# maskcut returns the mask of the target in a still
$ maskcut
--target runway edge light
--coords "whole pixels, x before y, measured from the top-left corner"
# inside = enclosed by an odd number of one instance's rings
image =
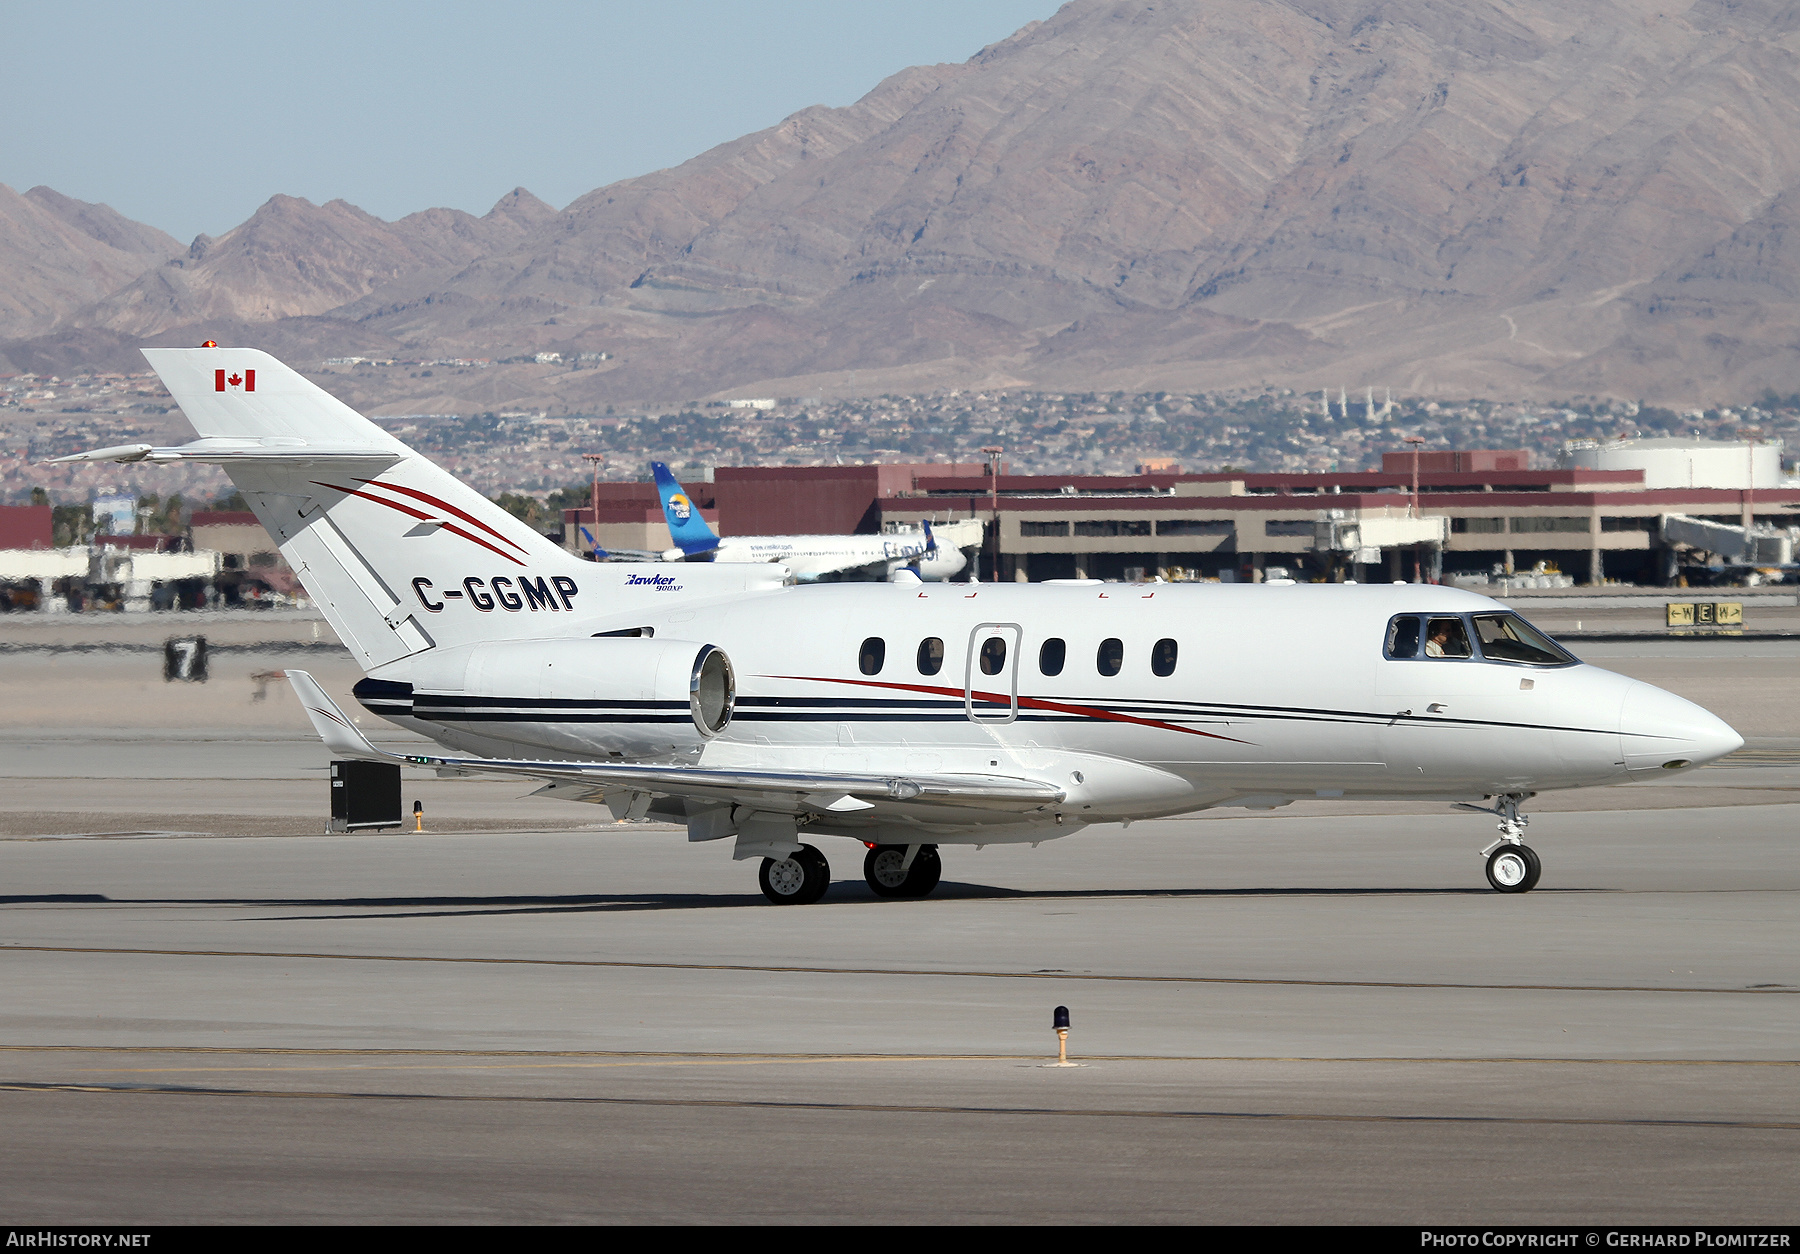
[[[1066,1051],[1067,1038],[1070,1028],[1070,1013],[1067,1007],[1058,1005],[1053,1011],[1053,1027],[1058,1038],[1059,1058],[1055,1066],[1075,1066],[1067,1060]]]

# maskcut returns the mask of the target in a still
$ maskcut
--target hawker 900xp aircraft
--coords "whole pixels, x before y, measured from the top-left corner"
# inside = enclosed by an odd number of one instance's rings
[[[862,841],[866,882],[880,896],[924,896],[938,883],[942,846],[1045,841],[1087,828],[1229,805],[1263,810],[1299,799],[1437,799],[1497,816],[1501,836],[1486,849],[1488,881],[1501,892],[1528,892],[1539,880],[1540,860],[1523,842],[1522,803],[1541,790],[1609,784],[1694,768],[1742,745],[1741,738],[1708,711],[1647,684],[1583,664],[1501,604],[1467,592],[1426,585],[796,584],[775,564],[608,565],[585,562],[561,550],[264,352],[211,348],[145,352],[201,437],[176,449],[137,444],[79,455],[88,459],[210,462],[223,465],[367,675],[353,690],[364,707],[445,747],[402,759],[417,766],[527,776],[543,794],[606,804],[615,816],[680,821],[691,841],[728,841],[736,859],[759,858],[762,890],[776,903],[814,902],[830,885],[822,837]],[[309,675],[288,673],[318,732],[335,755],[387,761]]]

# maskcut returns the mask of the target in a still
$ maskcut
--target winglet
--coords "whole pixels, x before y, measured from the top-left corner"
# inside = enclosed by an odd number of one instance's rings
[[[305,671],[289,669],[286,674],[317,732],[326,746],[333,754],[341,757],[378,760],[387,760],[393,756],[376,749],[326,693],[313,677]]]

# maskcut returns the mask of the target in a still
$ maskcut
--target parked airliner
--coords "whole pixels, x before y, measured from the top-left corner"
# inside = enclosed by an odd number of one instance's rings
[[[985,533],[980,520],[968,520],[876,535],[717,536],[665,463],[652,461],[651,467],[675,548],[664,555],[668,560],[775,563],[784,564],[799,583],[835,578],[855,573],[890,578],[907,569],[922,580],[945,580],[967,568],[966,550],[979,546]]]
[[[352,691],[366,709],[432,739],[442,751],[398,758],[374,747],[311,675],[288,673],[317,731],[337,756],[530,778],[544,795],[605,804],[616,817],[679,821],[692,842],[729,841],[735,859],[759,859],[762,891],[777,904],[817,901],[831,883],[822,837],[861,841],[867,884],[882,897],[923,896],[938,883],[941,847],[1055,839],[1088,828],[1228,806],[1267,809],[1303,799],[1435,799],[1495,816],[1500,836],[1484,849],[1488,882],[1504,893],[1528,892],[1539,881],[1541,860],[1523,841],[1522,805],[1537,792],[1663,777],[1716,760],[1743,740],[1705,709],[1645,683],[1584,664],[1504,605],[1467,591],[1424,585],[923,584],[915,582],[796,585],[781,564],[595,565],[567,553],[264,352],[211,347],[144,351],[200,437],[174,449],[135,444],[75,456],[90,460],[217,463],[225,468],[367,675]]]

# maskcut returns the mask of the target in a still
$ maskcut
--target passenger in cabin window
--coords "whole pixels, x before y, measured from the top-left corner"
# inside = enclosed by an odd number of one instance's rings
[[[1428,627],[1425,655],[1430,658],[1467,658],[1472,655],[1461,620],[1454,618],[1431,619]]]

